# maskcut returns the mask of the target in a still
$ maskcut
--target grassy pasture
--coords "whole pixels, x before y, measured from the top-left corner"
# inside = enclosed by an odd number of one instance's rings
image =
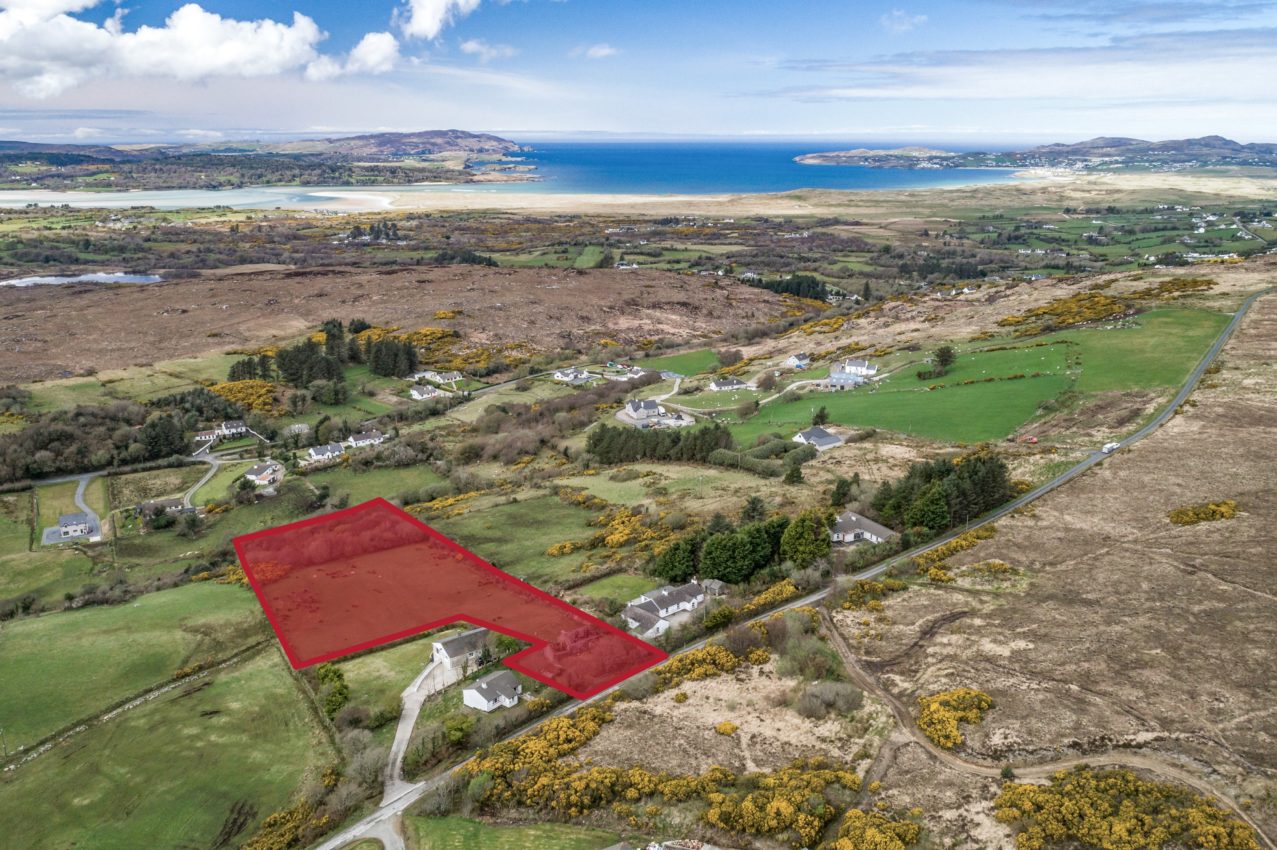
[[[453,538],[489,562],[519,578],[541,585],[568,576],[581,565],[589,553],[578,553],[557,557],[546,556],[545,550],[555,543],[586,538],[596,531],[588,524],[593,515],[579,507],[565,504],[552,495],[513,503],[497,505],[450,518],[421,516],[426,523]]]
[[[148,500],[181,496],[203,476],[209,467],[202,464],[155,470],[111,477],[106,480],[111,504],[117,508],[130,507]]]
[[[4,557],[27,552],[30,548],[31,536],[31,491],[23,491],[17,493],[0,495],[0,557]],[[3,579],[0,577],[0,587],[3,587]]]
[[[333,495],[349,494],[349,504],[354,505],[379,497],[391,499],[406,491],[419,489],[442,482],[442,478],[426,465],[400,468],[377,468],[362,472],[340,467],[331,468],[307,476],[306,480],[317,486],[328,484]]]
[[[74,498],[78,485],[76,480],[57,484],[44,486],[36,488],[36,493],[38,508],[37,528],[41,529],[57,525],[60,515],[78,512],[79,508],[76,504]]]
[[[712,349],[700,349],[694,351],[678,354],[636,360],[635,363],[646,369],[670,371],[689,376],[709,371],[718,367],[719,361],[717,354]]]
[[[193,847],[238,846],[267,814],[286,805],[303,775],[315,773],[332,758],[330,747],[310,716],[280,654],[270,651],[129,711],[74,738],[68,745],[0,778],[0,822],[7,824],[0,846],[16,848],[58,848],[91,847],[97,850],[134,850],[141,847]],[[232,843],[219,845],[219,833],[235,820],[235,811],[247,814]]]
[[[253,466],[254,462],[224,463],[213,476],[193,494],[192,505],[201,506],[218,499],[227,498],[230,494],[230,489],[236,480],[242,476],[246,470]],[[201,476],[208,471],[206,467],[201,466],[200,471]]]
[[[1138,327],[1113,330],[1086,329],[1069,332],[1061,336],[1075,342],[1082,361],[1082,372],[1077,385],[1078,390],[1086,393],[1177,386],[1183,381],[1229,320],[1228,315],[1200,309],[1164,308],[1141,314],[1137,319]]]
[[[555,823],[513,826],[497,826],[453,816],[445,817],[406,816],[404,822],[408,850],[472,850],[477,847],[486,850],[524,850],[531,847],[540,850],[595,850],[618,842],[621,836],[598,829]]]
[[[266,635],[265,622],[254,596],[243,588],[203,583],[144,595],[129,604],[64,612],[14,621],[5,627],[5,640],[0,643],[0,669],[5,669],[5,686],[0,692],[0,723],[5,727],[10,746],[25,746],[67,724],[131,694],[168,680],[177,669],[196,662],[220,658]]]
[[[604,599],[614,599],[622,602],[626,602],[658,586],[661,583],[648,577],[623,574],[615,574],[592,582],[579,588],[579,593],[593,598]]]

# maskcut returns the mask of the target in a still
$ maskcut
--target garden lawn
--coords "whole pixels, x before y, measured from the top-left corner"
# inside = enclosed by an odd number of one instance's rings
[[[0,778],[0,823],[5,823],[3,846],[17,848],[93,848],[97,850],[135,850],[139,848],[202,848],[239,846],[269,813],[285,807],[305,775],[315,775],[335,758],[278,652],[269,649],[246,661],[138,707],[78,735],[67,745]],[[247,824],[227,843],[219,842],[219,833],[237,810],[249,812]]]
[[[734,436],[740,445],[749,446],[760,435],[776,431],[787,437],[810,426],[813,413],[823,405],[828,411],[831,424],[853,427],[873,427],[946,442],[975,443],[1003,438],[1033,417],[1041,403],[1056,396],[1069,387],[1069,378],[1057,374],[1043,377],[946,387],[938,390],[891,390],[812,393],[795,402],[769,404],[748,421],[731,426]]]
[[[255,462],[249,461],[223,464],[214,476],[194,493],[192,499],[192,504],[201,507],[216,500],[230,498],[232,494],[232,486]],[[201,477],[207,471],[207,467],[201,467]]]
[[[196,662],[221,658],[267,635],[265,619],[253,594],[246,588],[202,583],[144,595],[124,605],[90,608],[13,621],[5,626],[5,638],[0,644],[0,668],[5,671],[4,689],[0,689],[0,716],[11,747],[27,745],[77,719],[88,716],[119,700],[168,680],[176,670]]]
[[[659,586],[660,582],[648,577],[623,574],[614,574],[585,585],[578,589],[581,594],[598,599],[614,599],[620,602],[626,602]]]
[[[56,526],[61,515],[79,512],[79,508],[76,504],[74,498],[78,485],[76,480],[63,483],[38,487],[36,491],[38,510],[38,518],[37,525],[38,529]]]
[[[580,507],[565,504],[553,495],[507,504],[501,504],[449,518],[421,515],[422,520],[496,566],[519,578],[540,585],[570,576],[590,556],[604,556],[612,550],[596,553],[582,552],[556,557],[545,555],[546,550],[555,543],[589,538],[598,530],[588,525],[594,515]]]
[[[442,477],[426,465],[397,468],[378,468],[360,472],[341,467],[335,467],[306,476],[306,480],[318,487],[323,484],[328,484],[332,495],[348,494],[350,506],[359,504],[378,497],[392,499],[407,491],[417,491],[425,487],[442,482]]]
[[[664,356],[643,359],[633,361],[638,365],[646,369],[669,371],[688,376],[713,370],[719,366],[719,360],[717,355],[712,349],[701,349],[681,354]]]
[[[1082,371],[1076,388],[1083,393],[1178,386],[1182,383],[1230,319],[1228,315],[1199,309],[1169,308],[1147,312],[1137,317],[1138,327],[1109,330],[1088,328],[1060,335],[1075,342],[1081,355]]]
[[[497,826],[457,817],[430,817],[408,816],[404,818],[405,834],[409,850],[527,850],[597,850],[620,841],[620,835],[597,829],[565,824],[550,823],[516,826]]]

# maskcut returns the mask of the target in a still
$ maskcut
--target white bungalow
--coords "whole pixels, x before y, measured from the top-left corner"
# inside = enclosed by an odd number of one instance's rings
[[[245,473],[245,477],[256,487],[267,487],[278,483],[282,480],[284,473],[284,466],[272,460],[249,468]]]
[[[306,459],[308,463],[325,462],[338,459],[343,456],[345,450],[341,443],[330,443],[325,445],[310,447],[308,450]]]
[[[811,359],[809,354],[803,353],[799,353],[790,356],[785,362],[786,366],[797,370],[801,370],[809,368],[811,364]]]
[[[824,451],[843,444],[843,438],[830,432],[819,426],[814,426],[808,429],[801,431],[792,438],[794,442],[811,446],[818,451]]]
[[[832,542],[848,544],[865,541],[876,544],[899,536],[896,532],[854,512],[846,512],[838,517],[830,531]]]
[[[346,440],[346,444],[352,448],[359,448],[382,443],[386,440],[386,436],[376,429],[371,431],[358,433],[352,435]]]
[[[435,641],[432,646],[432,660],[438,662],[448,671],[465,671],[477,668],[490,631],[485,628],[475,628],[441,641]]]
[[[490,712],[500,707],[511,708],[517,704],[522,693],[522,685],[510,670],[500,670],[479,679],[463,689],[463,705],[485,712]]]

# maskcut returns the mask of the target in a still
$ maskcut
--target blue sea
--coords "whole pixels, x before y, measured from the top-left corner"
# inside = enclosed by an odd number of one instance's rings
[[[874,146],[856,143],[821,141],[800,142],[560,142],[535,144],[532,152],[523,154],[529,164],[535,165],[542,181],[524,190],[564,193],[645,194],[742,194],[782,192],[801,189],[861,190],[918,188],[1012,181],[1011,169],[878,169],[855,166],[817,166],[794,163],[795,156],[822,151]]]
[[[926,188],[1015,181],[1011,169],[877,169],[853,166],[805,166],[792,161],[799,154],[869,146],[857,143],[821,140],[802,142],[537,142],[531,151],[519,155],[526,164],[535,166],[538,179],[532,182],[475,184],[417,184],[406,186],[333,187],[252,187],[240,189],[107,192],[65,192],[36,189],[0,191],[0,207],[65,204],[85,208],[124,208],[138,206],[172,209],[221,206],[242,209],[297,208],[310,209],[348,209],[352,204],[376,207],[384,201],[384,192],[404,196],[440,193],[538,193],[653,195],[706,195],[772,193],[804,189],[871,190]]]

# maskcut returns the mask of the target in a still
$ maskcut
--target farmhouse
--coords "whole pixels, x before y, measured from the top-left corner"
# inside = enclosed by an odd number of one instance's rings
[[[352,435],[346,440],[346,444],[352,448],[357,448],[379,444],[385,441],[386,436],[377,430],[370,430],[372,431],[357,433]]]
[[[306,460],[310,463],[330,461],[340,458],[344,453],[344,449],[342,445],[338,443],[331,443],[320,446],[309,447]]]
[[[278,483],[283,479],[284,469],[282,465],[272,460],[249,468],[245,473],[244,477],[257,487],[268,487]]]
[[[785,362],[785,365],[793,369],[802,370],[808,368],[811,364],[811,359],[809,354],[805,353],[799,353],[790,356]]]
[[[573,386],[577,386],[591,381],[594,377],[591,373],[571,366],[570,368],[557,370],[553,375],[553,380]]]
[[[451,396],[453,394],[435,386],[427,384],[418,384],[410,388],[410,395],[413,400],[419,401]]]
[[[627,402],[625,408],[626,413],[635,420],[641,423],[667,415],[666,409],[654,400],[641,400],[635,399]]]
[[[475,628],[441,641],[435,641],[432,646],[432,660],[439,663],[448,671],[468,671],[479,666],[489,632],[487,628]]]
[[[161,514],[179,514],[195,510],[186,506],[182,499],[171,498],[147,501],[137,505],[134,510],[139,516],[152,517]]]
[[[865,541],[872,543],[880,543],[898,536],[894,531],[854,512],[846,512],[838,517],[830,532],[832,542],[848,544]]]
[[[849,359],[836,364],[831,368],[828,380],[828,384],[831,389],[844,389],[857,387],[865,383],[876,375],[878,371],[878,367],[864,360]]]
[[[59,536],[64,539],[77,537],[88,536],[93,532],[93,523],[86,512],[78,512],[59,516],[58,524]]]
[[[644,638],[655,637],[665,633],[675,623],[671,621],[681,614],[696,610],[705,600],[705,589],[698,583],[694,581],[677,587],[667,585],[646,593],[630,601],[622,613],[622,617],[630,630]]]
[[[485,712],[490,712],[500,707],[512,708],[518,703],[523,687],[512,672],[508,670],[501,670],[488,675],[465,687],[462,692],[464,705]]]
[[[452,371],[441,372],[436,370],[424,370],[415,373],[409,376],[407,379],[414,382],[423,380],[441,384],[454,384],[464,379],[460,372]]]
[[[215,430],[198,431],[193,438],[195,442],[203,444],[210,444],[219,440],[220,436],[219,432]]]
[[[219,437],[230,438],[241,436],[249,432],[246,423],[242,420],[229,420],[221,423],[215,430]]]
[[[281,434],[285,437],[290,437],[294,436],[299,437],[306,435],[310,432],[310,425],[303,422],[288,425],[281,430]]]
[[[792,439],[796,442],[814,447],[818,451],[824,451],[843,444],[843,438],[830,432],[819,426],[814,426],[795,435]]]
[[[734,377],[727,377],[714,379],[709,385],[709,389],[714,392],[738,390],[748,387],[746,383]]]

